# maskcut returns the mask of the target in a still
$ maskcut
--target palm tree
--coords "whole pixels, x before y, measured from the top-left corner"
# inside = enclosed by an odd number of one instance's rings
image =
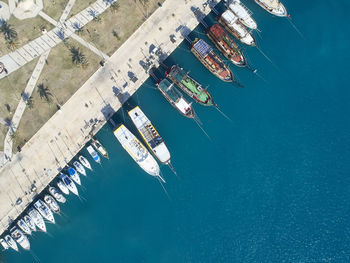
[[[27,106],[30,110],[31,109],[34,107],[34,100],[32,96],[30,96],[26,101]]]
[[[77,65],[81,65],[84,69],[88,64],[88,61],[85,56],[80,50],[79,48],[73,46],[73,47],[70,48],[70,50],[72,57],[72,62]]]
[[[0,26],[0,31],[4,34],[5,40],[10,40],[15,39],[17,38],[17,34],[16,30],[12,28],[12,26],[5,21],[1,21]]]
[[[45,99],[46,102],[50,104],[52,101],[52,96],[53,96],[48,87],[45,87],[43,83],[42,83],[37,86],[38,90],[37,90],[41,99]]]
[[[117,2],[113,2],[110,7],[112,12],[116,13],[119,9],[120,8],[120,4]]]

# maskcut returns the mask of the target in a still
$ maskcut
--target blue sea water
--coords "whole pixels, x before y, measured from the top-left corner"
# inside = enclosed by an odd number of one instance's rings
[[[130,103],[139,104],[164,138],[171,152],[173,164],[178,174],[178,178],[166,167],[161,167],[169,197],[165,194],[159,182],[144,173],[132,160],[114,138],[111,125],[107,124],[96,136],[106,147],[110,154],[110,160],[102,159],[102,166],[95,165],[87,178],[82,178],[81,200],[71,195],[62,207],[63,215],[57,217],[57,224],[48,226],[49,234],[35,233],[30,239],[33,252],[3,252],[0,261],[12,263],[35,262],[105,262],[275,262],[350,262],[350,146],[349,101],[350,97],[348,73],[350,34],[348,23],[350,0],[320,1],[283,0],[294,22],[303,35],[303,39],[286,19],[271,16],[251,1],[244,2],[252,10],[261,30],[261,38],[256,35],[260,48],[271,58],[272,64],[255,48],[246,48],[245,52],[250,63],[266,81],[245,69],[230,66],[245,89],[222,82],[209,73],[188,50],[188,44],[183,42],[166,63],[177,63],[191,71],[191,75],[204,85],[209,85],[209,90],[222,110],[232,121],[227,120],[215,109],[194,105],[196,111],[210,137],[210,141],[193,121],[186,119],[176,112],[153,87],[153,80],[148,80],[132,99]],[[126,125],[134,130],[124,111],[113,117],[116,121],[125,121]],[[190,37],[202,36],[203,28],[199,25]],[[213,15],[206,20],[212,21]]]

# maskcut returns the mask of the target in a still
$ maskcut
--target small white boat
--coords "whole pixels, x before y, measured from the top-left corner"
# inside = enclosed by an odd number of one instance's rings
[[[108,159],[109,158],[107,150],[106,150],[98,140],[94,139],[92,139],[91,145],[104,157]]]
[[[16,251],[18,251],[18,247],[16,243],[10,235],[6,235],[5,238],[6,243],[7,241],[8,246],[15,250]]]
[[[93,148],[90,144],[87,148],[86,148],[89,153],[94,160],[96,162],[100,164],[101,164],[101,160],[98,154]]]
[[[255,0],[255,2],[268,12],[272,14],[280,17],[284,17],[288,16],[287,10],[286,9],[284,5],[278,0]]]
[[[34,204],[34,206],[44,218],[53,223],[55,223],[54,215],[53,214],[49,207],[45,204],[45,202],[40,199],[38,199]]]
[[[75,168],[78,172],[79,173],[85,176],[86,176],[86,172],[84,167],[80,162],[76,161],[74,161],[73,164]]]
[[[30,250],[30,243],[26,235],[20,230],[14,227],[14,228],[11,229],[11,237],[15,240],[16,240],[19,245],[24,249],[26,250]]]
[[[70,167],[68,167],[68,172],[70,176],[73,180],[73,181],[79,185],[81,185],[81,182],[79,174],[76,172],[74,168]]]
[[[230,10],[238,17],[240,22],[247,27],[251,29],[256,30],[257,29],[257,25],[256,21],[252,18],[252,14],[250,10],[243,4],[242,4],[240,0],[233,0],[231,4],[229,6]]]
[[[17,225],[23,232],[29,235],[31,235],[31,230],[29,226],[28,226],[24,220],[24,218],[23,220],[22,218],[18,220]]]
[[[25,222],[30,228],[32,231],[36,231],[36,226],[35,224],[29,215],[25,215],[23,218]]]
[[[92,168],[89,162],[85,157],[80,155],[79,158],[78,157],[80,163],[87,168],[87,169],[92,170]]]
[[[69,195],[69,190],[65,184],[61,181],[58,181],[57,184],[58,188],[66,195]]]
[[[33,208],[31,208],[28,210],[28,214],[38,228],[44,232],[46,232],[46,226],[42,216],[41,215],[38,211]]]
[[[72,181],[68,175],[64,174],[60,174],[60,177],[62,181],[69,190],[70,191],[74,194],[78,196],[79,196],[77,187],[76,186],[73,181]]]
[[[45,195],[44,198],[45,203],[46,203],[53,212],[58,213],[60,212],[60,208],[58,204],[55,200],[51,195]]]
[[[66,202],[66,198],[54,187],[49,187],[49,191],[52,196],[59,202],[61,203],[65,203]],[[69,191],[67,188],[68,192],[69,194]]]
[[[9,245],[7,243],[4,239],[0,238],[0,243],[4,250],[5,250],[9,249]]]

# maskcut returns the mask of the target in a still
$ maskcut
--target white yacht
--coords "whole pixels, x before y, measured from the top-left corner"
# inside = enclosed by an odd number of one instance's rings
[[[97,140],[92,138],[92,140],[91,145],[104,157],[108,159],[109,158],[107,150],[105,149],[101,143]]]
[[[46,232],[46,226],[42,216],[41,215],[36,209],[32,208],[31,207],[28,211],[28,214],[34,222],[37,227],[44,232]]]
[[[66,195],[69,195],[69,190],[65,184],[61,181],[58,181],[57,184],[58,188]]]
[[[25,233],[29,235],[31,235],[31,231],[32,232],[30,227],[28,226],[24,220],[24,218],[23,220],[22,218],[17,221],[17,226]]]
[[[16,243],[10,235],[7,235],[3,238],[5,238],[5,240],[9,247],[10,247],[16,251],[18,251],[18,247]]]
[[[87,148],[86,148],[89,153],[95,162],[99,163],[100,164],[101,164],[101,160],[98,154],[93,148],[90,144]]]
[[[54,187],[49,187],[49,191],[52,196],[59,202],[61,203],[65,203],[66,202],[66,198]]]
[[[0,243],[4,250],[6,250],[10,248],[6,241],[4,239],[0,238]]]
[[[89,162],[84,156],[80,155],[78,158],[80,163],[87,168],[87,169],[92,170],[92,168]]]
[[[252,14],[250,10],[239,0],[233,0],[231,4],[229,6],[230,10],[236,15],[241,23],[247,27],[251,29],[255,30],[257,29],[257,25],[256,21],[252,18]]]
[[[227,10],[220,16],[219,21],[224,27],[228,32],[243,43],[250,46],[256,46],[256,42],[253,36],[241,22],[240,22],[238,17],[230,10]]]
[[[30,250],[30,243],[26,235],[20,230],[14,227],[10,230],[11,232],[11,236],[14,240],[18,241],[17,242],[22,248],[26,250]]]
[[[171,159],[170,153],[163,140],[147,117],[138,106],[128,112],[129,116],[141,135],[144,140],[146,144],[156,157],[161,162],[165,164],[169,164]]]
[[[153,176],[157,177],[164,181],[164,180],[160,175],[160,169],[158,164],[153,157],[139,140],[122,124],[114,131],[115,138],[116,137],[123,147],[140,167],[149,174]]]
[[[55,200],[51,195],[45,195],[44,198],[45,203],[46,203],[53,212],[58,213],[60,212],[60,208],[58,204]]]
[[[69,190],[70,191],[74,194],[78,196],[79,196],[77,187],[76,186],[73,181],[72,181],[68,175],[64,174],[62,174],[61,172],[60,177],[62,181]]]
[[[29,215],[25,215],[23,218],[26,224],[30,227],[31,231],[36,231],[36,226],[34,222]]]
[[[40,199],[38,199],[34,204],[34,206],[44,218],[53,223],[55,223],[54,215],[53,214],[49,207],[45,204],[45,202]]]
[[[277,0],[255,0],[255,2],[268,12],[272,14],[280,17],[284,17],[288,16],[288,14],[286,9],[282,3]]]
[[[68,172],[70,176],[73,180],[73,181],[79,185],[81,185],[81,182],[79,174],[76,172],[74,168],[70,167],[68,167]]]
[[[85,176],[86,176],[86,172],[84,167],[80,162],[76,161],[74,161],[73,164],[75,168],[78,172],[79,173]]]

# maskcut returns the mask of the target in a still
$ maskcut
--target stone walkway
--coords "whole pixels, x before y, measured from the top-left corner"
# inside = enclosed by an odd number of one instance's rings
[[[40,37],[28,43],[20,48],[1,57],[0,60],[5,66],[9,75],[24,65],[60,43],[64,39],[70,36],[79,28],[76,27],[82,27],[94,19],[95,16],[98,16],[108,9],[111,3],[118,1],[116,0],[105,1],[103,0],[97,0],[97,1],[73,17],[69,19],[60,26],[57,26],[57,22],[42,12],[39,13],[42,17],[57,27]],[[0,73],[0,79],[5,77],[6,73]]]
[[[76,0],[69,0],[68,4],[66,5],[65,9],[62,14],[59,20],[60,23],[64,23],[66,20],[71,10],[74,5]]]

